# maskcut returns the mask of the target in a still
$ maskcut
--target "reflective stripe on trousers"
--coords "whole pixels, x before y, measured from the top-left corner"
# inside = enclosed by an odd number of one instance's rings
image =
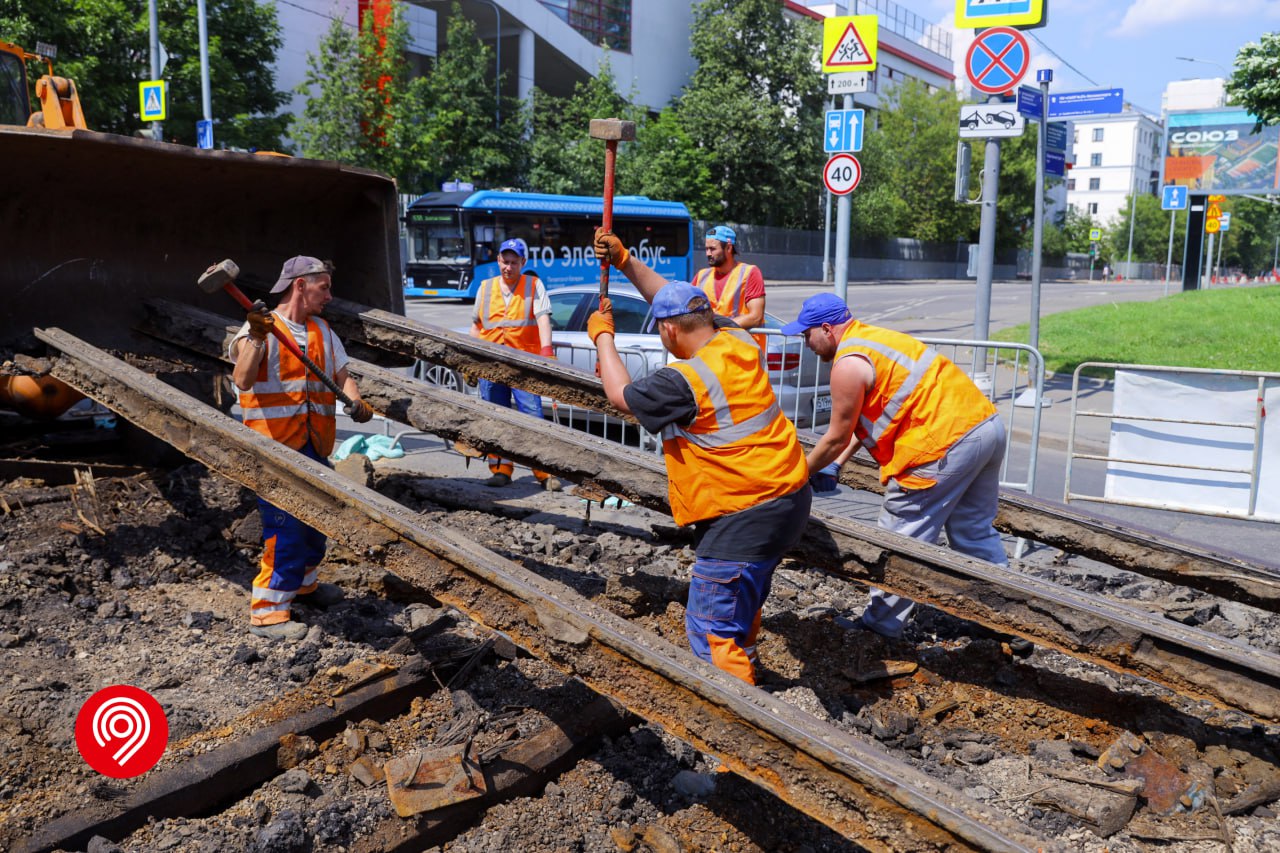
[[[317,587],[318,566],[326,552],[326,540],[324,535],[283,510],[260,498],[258,502],[262,522],[264,546],[258,573],[253,582],[251,594],[251,625],[267,625],[289,621],[292,601],[298,593],[309,593]],[[312,459],[328,464],[308,442],[300,452]]]

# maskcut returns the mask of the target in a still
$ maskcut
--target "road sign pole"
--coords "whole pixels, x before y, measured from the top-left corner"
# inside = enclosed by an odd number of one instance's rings
[[[1164,287],[1164,296],[1168,296],[1168,290],[1170,278],[1174,236],[1175,232],[1176,210],[1171,210],[1171,217],[1169,238]]]
[[[1131,175],[1131,185],[1130,189],[1131,199],[1131,207],[1125,275],[1131,280],[1134,278],[1132,268],[1132,256],[1134,225],[1136,217],[1136,199],[1139,192],[1132,177],[1136,177],[1138,160],[1137,158],[1140,123],[1135,121],[1133,132],[1134,136],[1133,155],[1133,171]]]
[[[850,246],[851,204],[850,194],[846,193],[839,196],[836,203],[837,210],[834,267],[834,286],[836,295],[847,303],[848,271]],[[843,96],[843,109],[853,109],[853,96],[848,93]]]
[[[822,273],[822,282],[825,286],[831,279],[831,248],[830,244],[831,232],[832,194],[829,190],[825,190],[824,242],[824,246]],[[828,110],[834,110],[835,101],[833,96],[829,101]]]
[[[1044,80],[1040,83],[1041,95],[1040,124],[1038,129],[1037,154],[1034,206],[1031,310],[1029,333],[1029,341],[1031,346],[1038,349],[1042,268],[1045,167],[1048,94],[1049,84],[1048,80]]]
[[[151,80],[161,80],[160,45],[158,31],[158,21],[157,0],[149,0],[148,8],[150,35],[150,58]],[[162,141],[162,124],[159,120],[152,123],[154,138],[158,141]]]
[[[1001,144],[1000,139],[988,139],[985,146],[977,275],[977,289],[973,335],[976,340],[986,340],[989,335],[990,306],[994,273],[994,263],[997,217],[997,207]],[[974,349],[974,378],[983,392],[990,392],[988,375],[986,371],[986,349]]]
[[[201,89],[203,118],[207,121],[212,121],[211,93],[208,54],[208,36],[206,12],[206,0],[197,0],[198,31],[201,74]]]
[[[1203,278],[1203,288],[1208,289],[1212,283],[1213,256],[1216,235],[1211,233],[1208,239],[1208,249],[1205,254]]]
[[[1223,245],[1225,244],[1226,239],[1225,232],[1220,231],[1219,233],[1223,233],[1223,237],[1218,240],[1217,253],[1217,259],[1213,269],[1216,269],[1218,278],[1222,276],[1221,267],[1221,258]]]

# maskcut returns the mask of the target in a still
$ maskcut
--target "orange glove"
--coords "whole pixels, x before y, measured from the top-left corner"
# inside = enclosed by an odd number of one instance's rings
[[[349,409],[348,414],[351,419],[358,423],[364,423],[370,421],[373,415],[373,410],[367,403],[362,400],[353,400],[352,405]]]
[[[540,348],[540,355],[546,357],[555,358],[555,352],[554,347],[549,345],[550,346],[544,346]]]
[[[626,264],[630,257],[629,253],[618,237],[611,232],[600,227],[595,230],[593,241],[593,251],[598,261],[603,265],[607,260],[615,268],[621,270]]]
[[[258,300],[254,302],[247,316],[250,337],[259,342],[264,341],[271,333],[274,322],[273,314],[262,301]]]
[[[611,300],[607,297],[603,297],[600,301],[600,308],[588,317],[587,331],[592,343],[596,344],[597,337],[601,334],[607,333],[615,336],[615,325],[612,310]]]

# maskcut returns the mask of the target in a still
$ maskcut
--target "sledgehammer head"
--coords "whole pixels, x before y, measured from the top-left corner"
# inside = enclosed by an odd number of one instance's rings
[[[215,293],[234,281],[238,277],[239,271],[238,265],[230,259],[226,259],[208,268],[199,278],[198,285],[205,293]]]
[[[590,119],[589,132],[590,137],[610,141],[635,141],[636,126],[634,122],[612,118],[606,119]]]

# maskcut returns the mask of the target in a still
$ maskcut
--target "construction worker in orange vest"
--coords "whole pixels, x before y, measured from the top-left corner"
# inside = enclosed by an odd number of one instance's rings
[[[909,335],[862,323],[854,318],[844,301],[833,293],[822,293],[805,300],[797,320],[782,327],[785,335],[803,335],[805,344],[824,361],[831,363],[832,412],[829,428],[808,453],[808,470],[815,472],[815,488],[819,493],[834,492],[840,465],[862,445],[880,466],[880,480],[887,486],[878,525],[933,544],[945,528],[952,549],[1005,567],[1009,563],[1001,540],[993,525],[998,505],[1000,471],[1006,442],[1004,427],[993,405],[966,374],[948,359]],[[914,602],[875,589],[860,621],[863,626],[893,639],[901,636],[914,608]]]
[[[521,272],[529,252],[523,239],[515,238],[500,243],[498,254],[499,276],[485,280],[479,288],[473,312],[472,336],[527,352],[554,358],[550,318],[551,306],[544,286],[537,276]],[[482,399],[505,408],[514,406],[522,413],[542,419],[542,403],[539,395],[481,378],[479,385]],[[491,475],[484,485],[503,488],[511,482],[514,466],[511,461],[491,454],[487,459]],[[561,491],[561,480],[534,468],[535,478],[549,491]]]
[[[804,455],[793,426],[780,409],[755,342],[731,320],[714,314],[704,293],[687,282],[669,282],[631,255],[613,234],[599,230],[593,247],[598,258],[623,272],[651,304],[663,346],[678,360],[633,382],[617,350],[612,312],[607,297],[589,319],[588,333],[597,348],[599,370],[608,400],[624,412],[633,414],[648,431],[661,435],[669,485],[669,500],[674,521],[694,528],[696,553],[685,616],[687,637],[696,655],[748,683],[755,684],[756,645],[763,603],[768,596],[775,567],[799,538],[807,522],[812,496]]]
[[[348,416],[358,423],[370,421],[373,411],[360,397],[356,382],[347,373],[348,356],[340,340],[319,315],[332,298],[331,267],[316,258],[298,255],[286,261],[271,293],[286,293],[273,313],[258,301],[228,347],[234,364],[232,379],[237,388],[245,425],[286,445],[325,466],[335,443],[337,397],[270,333],[273,327],[286,329],[306,356],[324,370],[354,402]],[[327,549],[324,534],[260,498],[264,548],[257,576],[251,585],[250,632],[264,638],[298,640],[307,634],[307,626],[290,618],[293,602],[325,607],[343,598],[336,585],[318,583],[318,566]]]
[[[709,230],[705,238],[705,251],[709,267],[696,273],[693,284],[706,294],[715,312],[734,320],[742,329],[753,329],[762,325],[765,317],[765,287],[762,274],[758,267],[738,261],[736,232],[728,226],[720,225]],[[766,344],[764,335],[752,335],[763,350]]]

